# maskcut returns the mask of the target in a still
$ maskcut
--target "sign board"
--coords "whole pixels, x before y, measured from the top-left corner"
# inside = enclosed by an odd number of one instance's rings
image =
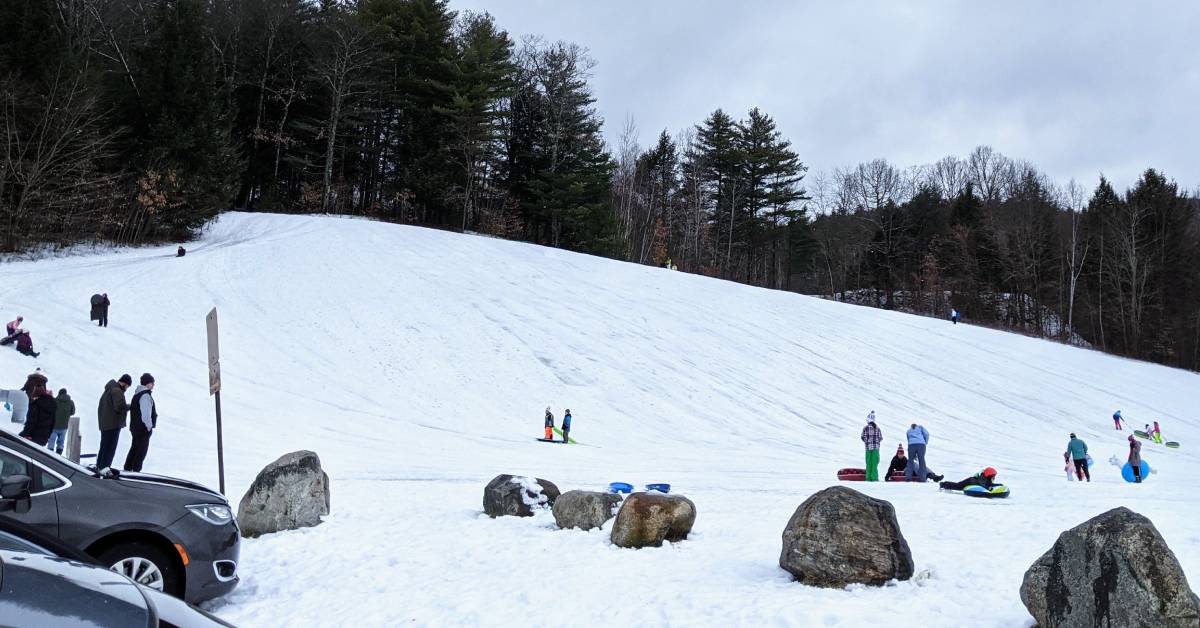
[[[208,354],[209,376],[210,395],[214,394],[220,391],[221,387],[221,380],[219,358],[217,311],[215,307],[206,315]]]

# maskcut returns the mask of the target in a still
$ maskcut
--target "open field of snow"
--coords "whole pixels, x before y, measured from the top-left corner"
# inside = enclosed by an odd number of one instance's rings
[[[204,316],[214,304],[220,311],[227,484],[234,505],[262,466],[292,449],[316,450],[332,479],[332,513],[320,527],[245,541],[238,590],[209,608],[239,626],[483,625],[488,626],[706,625],[855,626],[901,619],[929,626],[1026,626],[1032,623],[1017,595],[1023,571],[1067,528],[1121,504],[1152,518],[1196,587],[1200,584],[1200,501],[1193,488],[1200,442],[1200,375],[1009,334],[488,238],[350,219],[232,213],[224,216],[178,260],[171,246],[0,265],[0,318],[24,314],[40,359],[0,348],[0,388],[17,388],[36,365],[47,371],[52,388],[68,387],[84,419],[84,452],[94,452],[98,439],[93,408],[105,382],[124,373],[153,372],[160,418],[145,470],[217,484],[212,402],[207,393]],[[1014,494],[1006,501],[972,500],[924,485],[857,484],[852,487],[892,502],[923,579],[878,589],[822,590],[794,584],[778,566],[782,529],[795,508],[812,493],[833,484],[837,468],[862,465],[861,427],[870,409],[880,418],[885,464],[913,420],[930,430],[929,465],[952,480],[993,465]],[[558,531],[550,515],[492,520],[480,515],[483,486],[498,473],[537,475],[566,489],[602,487],[611,481],[667,482],[697,503],[698,517],[690,540],[655,550],[618,550],[603,532]],[[1179,451],[1146,443],[1143,456],[1159,472],[1143,485],[1126,484],[1107,460],[1127,449],[1109,417],[1116,408],[1135,424],[1158,420]],[[1066,482],[1061,455],[1072,430],[1087,442],[1096,461],[1091,485]],[[578,447],[538,443],[545,406],[572,409]],[[88,322],[88,297],[106,291],[113,302],[107,330]],[[123,461],[130,439],[125,433],[116,460]]]

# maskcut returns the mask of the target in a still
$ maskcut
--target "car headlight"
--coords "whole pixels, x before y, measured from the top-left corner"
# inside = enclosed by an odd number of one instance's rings
[[[223,525],[230,522],[233,517],[231,509],[227,505],[209,504],[188,505],[186,507],[189,511],[197,516],[214,525]]]

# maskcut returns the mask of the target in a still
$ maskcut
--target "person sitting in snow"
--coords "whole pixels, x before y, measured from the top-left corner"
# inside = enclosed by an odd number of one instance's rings
[[[36,358],[41,354],[34,351],[30,334],[29,334],[28,330],[19,330],[19,333],[16,338],[16,350],[24,355]]]
[[[979,473],[967,478],[960,482],[951,482],[947,481],[939,483],[939,487],[944,490],[962,490],[969,486],[980,486],[987,489],[992,488],[995,484],[995,479],[997,475],[997,471],[991,467],[987,467]]]
[[[17,316],[16,319],[6,324],[6,331],[5,338],[2,344],[7,344],[15,340],[21,324],[24,320],[22,316]]]
[[[910,463],[906,455],[902,444],[900,444],[895,455],[891,460],[885,477],[885,481],[905,481],[904,474]],[[926,480],[940,481],[945,477],[936,473],[927,468],[926,475]]]
[[[182,257],[186,255],[186,249],[181,245],[179,245],[177,251],[177,257]]]
[[[548,405],[545,412],[545,440],[553,440],[554,417]]]

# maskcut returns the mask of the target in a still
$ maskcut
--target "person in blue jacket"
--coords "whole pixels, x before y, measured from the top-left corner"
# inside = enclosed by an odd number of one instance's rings
[[[925,482],[928,474],[928,469],[926,459],[926,448],[930,438],[928,431],[922,426],[913,422],[906,434],[909,446],[909,465],[905,473],[906,479],[910,481]],[[916,479],[912,480],[915,473]]]
[[[1067,452],[1069,453],[1074,465],[1076,477],[1082,482],[1086,476],[1086,481],[1090,483],[1090,473],[1087,463],[1087,455],[1088,449],[1086,443],[1077,437],[1075,433],[1071,433],[1069,442],[1067,446]]]
[[[562,421],[562,434],[564,443],[569,443],[569,433],[571,426],[572,416],[570,410],[566,408]]]

